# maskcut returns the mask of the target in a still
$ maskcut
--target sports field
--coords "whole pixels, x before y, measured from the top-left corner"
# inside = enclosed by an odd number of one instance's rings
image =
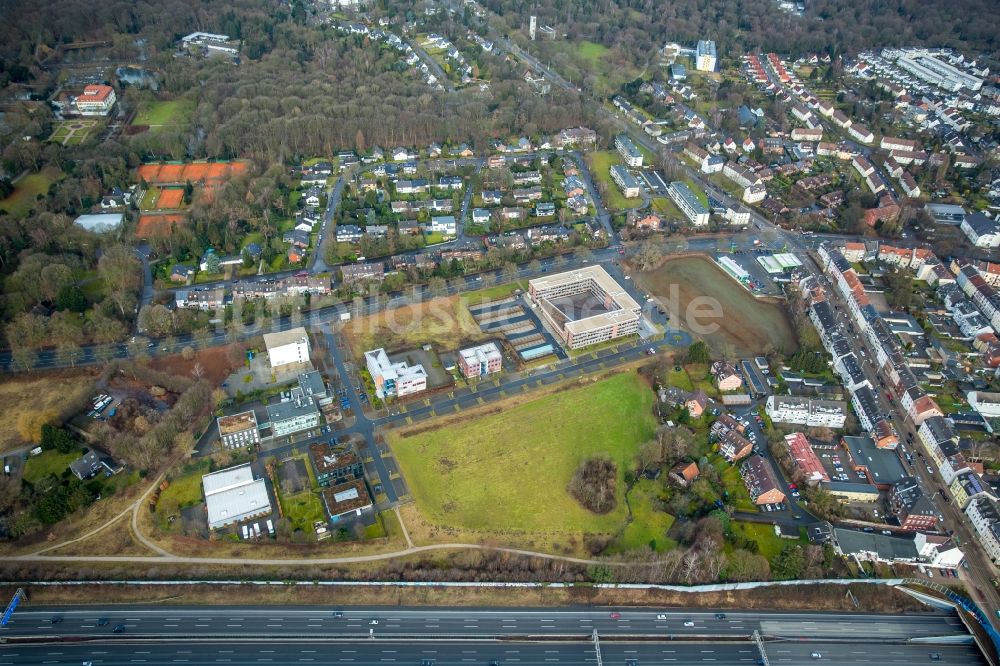
[[[172,128],[179,128],[187,125],[194,110],[194,103],[187,100],[171,100],[167,101],[155,101],[142,103],[132,123],[138,126],[148,126],[150,131],[154,132]]]
[[[702,338],[718,353],[725,351],[727,345],[731,345],[737,355],[757,355],[769,344],[787,354],[794,352],[797,348],[796,338],[788,317],[781,305],[756,299],[731,279],[708,256],[690,256],[667,260],[659,269],[635,275],[637,284],[656,297],[669,310],[674,322]],[[714,300],[721,308],[722,317],[705,317],[701,323],[714,328],[713,332],[703,333],[694,329],[694,323],[688,316],[688,305],[700,295]]]
[[[389,439],[422,517],[429,523],[474,532],[484,537],[501,534],[557,535],[612,532],[621,527],[625,518],[624,475],[640,445],[651,437],[655,426],[652,391],[636,373],[622,373],[603,380],[575,382],[558,391],[532,400],[493,404],[439,427],[425,424],[389,433]],[[618,506],[608,514],[596,515],[583,508],[565,489],[581,460],[601,453],[618,462]]]
[[[184,184],[189,181],[193,184],[198,184],[202,185],[216,183],[238,174],[244,173],[249,168],[249,162],[245,161],[227,162],[162,163],[145,164],[138,168],[138,176],[151,185]]]
[[[175,226],[183,226],[187,221],[186,215],[180,214],[161,214],[152,213],[148,214],[144,214],[139,217],[135,234],[137,238],[143,238],[162,237],[168,235]]]
[[[183,208],[183,196],[184,190],[181,188],[170,188],[161,191],[157,204],[157,208],[166,210]]]

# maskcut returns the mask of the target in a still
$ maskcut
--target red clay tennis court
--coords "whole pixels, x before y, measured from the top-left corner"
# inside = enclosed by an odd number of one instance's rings
[[[148,164],[140,166],[137,175],[151,185],[174,184],[183,184],[189,181],[193,184],[203,184],[215,181],[221,181],[231,176],[246,172],[250,163],[246,161],[235,161],[231,162],[198,162],[186,164]]]
[[[183,207],[183,194],[184,190],[180,188],[174,188],[170,189],[162,189],[156,205],[157,209],[177,209]]]
[[[173,229],[174,225],[181,226],[186,224],[187,220],[185,216],[181,214],[144,214],[139,217],[135,235],[139,238],[145,238],[160,237],[168,235]]]

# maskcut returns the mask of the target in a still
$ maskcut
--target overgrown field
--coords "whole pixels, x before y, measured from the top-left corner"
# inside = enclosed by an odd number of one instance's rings
[[[352,319],[343,329],[343,334],[356,358],[360,358],[364,352],[375,348],[384,347],[390,352],[418,347],[424,344],[431,344],[440,349],[452,349],[489,338],[476,323],[464,302],[457,296],[430,299],[421,303],[383,311],[367,316]]]
[[[651,437],[655,426],[652,391],[636,373],[623,373],[606,379],[575,385],[535,400],[511,406],[502,403],[492,406],[483,414],[435,429],[426,425],[391,433],[389,438],[422,516],[431,523],[479,532],[484,536],[505,533],[607,533],[616,531],[624,523],[624,475],[640,445]],[[618,464],[617,508],[599,516],[585,510],[565,489],[580,462],[593,455],[607,455]]]

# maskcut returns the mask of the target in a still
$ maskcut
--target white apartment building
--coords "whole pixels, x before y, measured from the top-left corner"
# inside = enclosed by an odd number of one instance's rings
[[[615,141],[616,148],[628,166],[633,167],[641,167],[643,163],[643,156],[641,152],[635,145],[633,141],[626,134],[622,133],[617,135]]]
[[[988,497],[979,496],[974,498],[965,509],[966,514],[976,531],[981,544],[994,562],[1000,559],[1000,511],[995,500]]]
[[[717,52],[716,43],[712,40],[700,40],[697,44],[695,56],[695,67],[697,71],[713,72],[716,68],[717,60]]]
[[[668,191],[669,196],[693,225],[698,226],[706,226],[709,222],[710,212],[701,202],[694,192],[690,189],[686,183],[679,181],[674,181],[670,183]]]
[[[286,331],[271,333],[267,333],[263,335],[270,362],[271,368],[277,368],[293,364],[310,363],[310,347],[307,333],[303,326]]]
[[[404,362],[392,362],[383,348],[365,352],[366,366],[374,382],[377,395],[382,399],[388,397],[401,397],[426,390],[427,386],[427,374],[422,365],[418,364],[411,366]]]
[[[779,423],[788,423],[813,427],[827,427],[837,429],[842,428],[846,420],[847,412],[845,403],[840,401],[814,400],[807,398],[784,396],[770,396],[766,403],[766,412],[773,421]]]
[[[623,194],[626,198],[635,198],[639,196],[640,192],[640,188],[638,180],[624,167],[618,164],[610,166],[610,174],[612,178],[621,190]]]

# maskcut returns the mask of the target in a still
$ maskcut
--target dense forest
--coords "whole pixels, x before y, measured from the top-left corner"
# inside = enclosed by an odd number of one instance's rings
[[[813,52],[850,53],[877,46],[908,45],[948,46],[997,58],[1000,47],[1000,4],[993,0],[957,0],[945,3],[922,0],[806,0],[806,13],[801,17],[781,12],[777,0],[683,0],[667,3],[649,0],[484,0],[485,6],[506,18],[511,32],[524,32],[529,14],[538,14],[540,23],[553,25],[572,40],[586,39],[617,48],[633,63],[649,63],[666,41],[690,42],[699,39],[715,39],[723,56],[736,57],[755,49],[796,54]]]

